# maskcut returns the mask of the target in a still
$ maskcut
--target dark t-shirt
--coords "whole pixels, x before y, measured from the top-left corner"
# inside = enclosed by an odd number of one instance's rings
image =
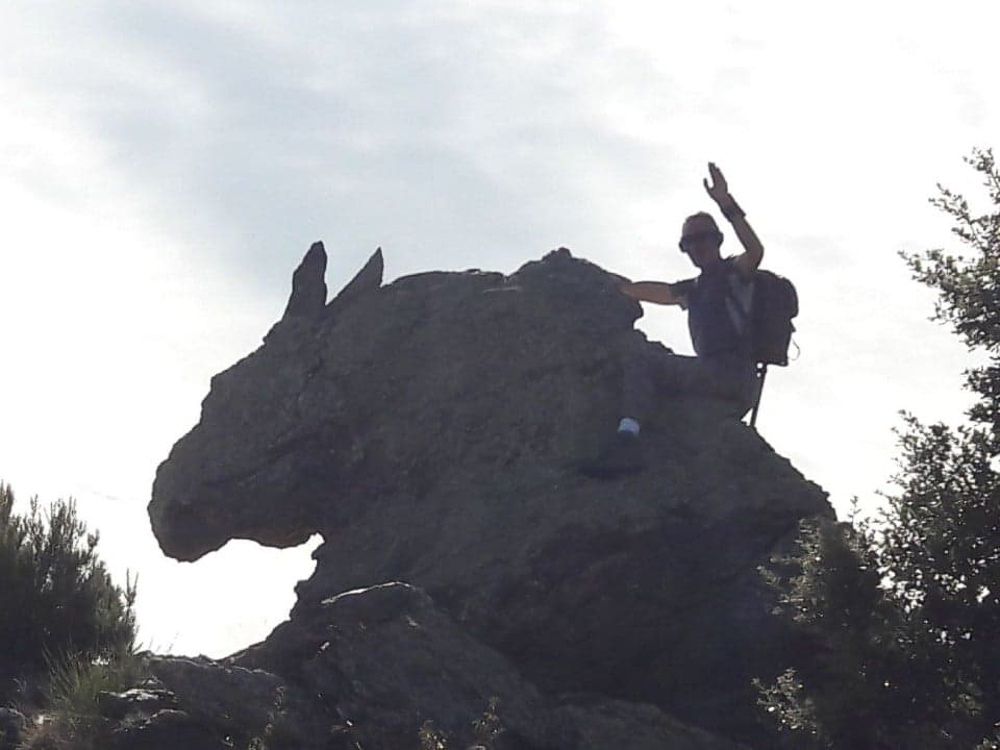
[[[702,272],[698,277],[677,282],[673,286],[683,299],[682,305],[688,310],[688,325],[695,352],[700,357],[715,359],[722,358],[749,362],[751,356],[748,323],[752,303],[753,283],[742,276],[735,264],[734,258],[727,258],[716,268],[709,272]]]

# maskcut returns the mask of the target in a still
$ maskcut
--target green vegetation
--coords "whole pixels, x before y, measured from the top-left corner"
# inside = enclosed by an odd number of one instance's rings
[[[56,501],[44,512],[35,498],[31,501],[28,513],[23,516],[13,513],[14,495],[9,485],[0,484],[0,640],[5,646],[0,652],[0,698],[8,699],[12,679],[36,676],[45,671],[51,655],[82,653],[98,658],[110,656],[132,646],[135,638],[134,604],[136,589],[133,582],[128,582],[124,591],[113,584],[104,564],[97,556],[98,533],[88,533],[72,501]]]
[[[48,711],[71,716],[87,716],[93,714],[97,705],[98,692],[120,692],[136,686],[149,675],[144,659],[130,648],[124,648],[120,651],[99,659],[86,659],[71,655],[53,661],[50,666],[48,688],[46,692]]]
[[[783,746],[799,748],[934,750],[941,748],[1000,748],[1000,605],[1000,480],[995,463],[1000,451],[1000,177],[992,152],[976,150],[967,160],[986,186],[987,209],[977,213],[965,197],[942,187],[932,203],[954,219],[954,232],[967,249],[958,255],[938,249],[905,258],[916,279],[939,291],[936,318],[950,324],[971,350],[984,355],[986,364],[967,371],[967,387],[977,398],[967,426],[927,425],[908,414],[900,433],[899,470],[882,516],[873,521],[810,527],[801,536],[799,554],[778,562],[776,581],[783,593],[781,610],[796,623],[814,656],[790,667],[775,683],[760,685],[761,703]]]
[[[9,485],[0,483],[0,643],[0,702],[18,701],[29,711],[40,697],[49,721],[33,728],[26,747],[86,748],[90,722],[96,720],[96,695],[101,690],[121,690],[136,684],[144,674],[141,661],[135,652],[136,629],[134,611],[137,584],[129,579],[124,590],[113,584],[103,562],[97,557],[98,534],[88,532],[72,501],[57,501],[44,510],[34,498],[24,516],[14,513],[14,495]]]
[[[41,723],[30,726],[21,747],[25,750],[97,750],[104,746],[108,729],[112,723],[98,714],[98,693],[103,692],[121,692],[137,685],[149,675],[144,659],[127,645],[120,651],[97,658],[73,653],[50,661],[45,706]]]

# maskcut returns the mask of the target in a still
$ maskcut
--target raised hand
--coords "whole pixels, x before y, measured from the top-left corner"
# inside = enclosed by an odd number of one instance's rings
[[[729,193],[727,183],[722,173],[714,163],[710,162],[708,165],[709,175],[712,181],[710,185],[708,178],[703,180],[703,184],[708,194],[720,207],[731,204],[733,200]]]

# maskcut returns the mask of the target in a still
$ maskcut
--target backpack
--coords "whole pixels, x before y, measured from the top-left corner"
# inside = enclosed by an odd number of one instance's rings
[[[754,284],[753,303],[751,313],[751,353],[755,362],[783,366],[788,366],[788,352],[794,327],[792,319],[797,316],[799,310],[797,293],[793,284],[786,278],[769,271],[757,269],[753,276]]]
[[[740,290],[740,285],[730,284],[726,305],[731,322],[736,331],[748,338],[751,358],[756,364],[788,366],[788,351],[794,326],[791,321],[798,313],[798,301],[796,291],[790,280],[766,270],[755,270],[751,278],[752,287],[741,287],[748,290],[752,289],[752,296],[745,296]]]

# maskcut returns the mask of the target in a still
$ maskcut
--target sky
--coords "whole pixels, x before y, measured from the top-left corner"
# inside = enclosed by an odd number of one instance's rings
[[[0,479],[12,484],[20,502],[74,497],[117,581],[138,571],[140,636],[153,650],[221,656],[261,639],[289,613],[295,582],[311,574],[313,542],[288,551],[237,541],[193,564],[176,563],[159,553],[145,514],[155,469],[175,441],[195,424],[211,377],[257,347],[286,304],[293,270],[312,241],[323,239],[330,257],[326,280],[333,294],[382,246],[388,280],[426,269],[510,271],[560,246],[632,279],[676,280],[694,272],[675,244],[685,215],[715,208],[701,186],[709,160],[718,164],[766,249],[763,266],[793,279],[800,296],[796,362],[769,375],[757,427],[770,444],[826,490],[842,515],[855,495],[873,510],[893,471],[900,409],[926,420],[960,421],[970,401],[961,373],[975,361],[945,326],[930,321],[935,295],[912,280],[900,253],[955,246],[947,218],[928,203],[939,182],[979,198],[977,178],[961,159],[974,147],[999,146],[1000,112],[993,77],[1000,6],[992,2],[777,2],[497,1],[399,2],[123,1],[7,0],[0,7],[0,241]],[[692,352],[682,312],[649,306],[638,326],[680,353]],[[738,250],[730,231],[723,250]]]

